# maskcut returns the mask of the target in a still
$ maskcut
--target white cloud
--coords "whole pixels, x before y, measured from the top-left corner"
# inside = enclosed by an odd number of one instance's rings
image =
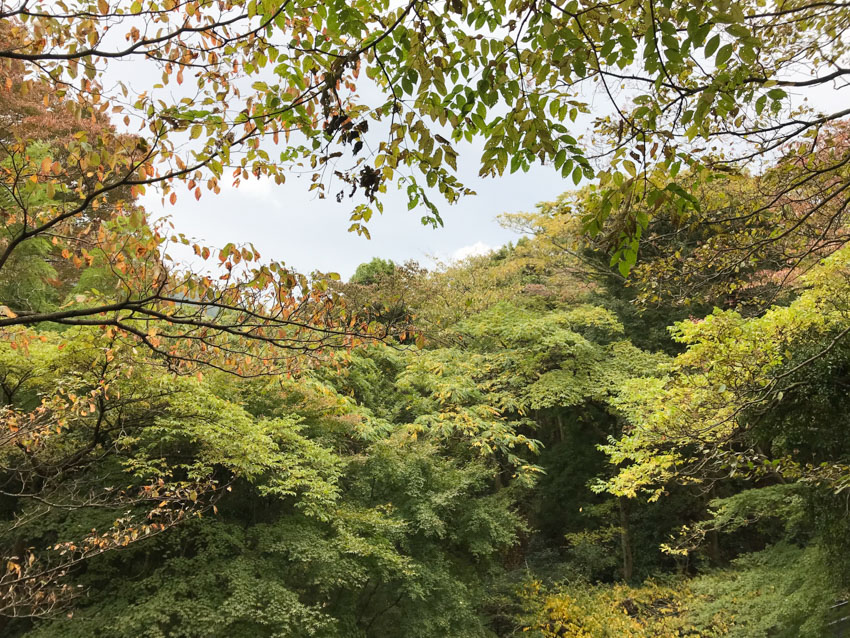
[[[462,260],[472,256],[484,255],[493,250],[493,247],[479,240],[473,244],[461,247],[452,253],[452,260]]]

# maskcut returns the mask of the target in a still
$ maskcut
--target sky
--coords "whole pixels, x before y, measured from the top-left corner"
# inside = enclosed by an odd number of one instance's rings
[[[386,196],[384,213],[373,217],[368,224],[371,239],[348,232],[348,216],[353,206],[349,199],[338,204],[334,198],[320,200],[308,192],[309,180],[292,178],[282,185],[252,178],[236,188],[225,186],[217,196],[207,192],[197,201],[187,192],[179,190],[176,205],[163,204],[158,194],[150,191],[142,201],[151,219],[168,215],[178,231],[202,241],[207,245],[220,247],[229,242],[254,244],[264,258],[281,261],[301,272],[337,272],[344,278],[350,277],[359,264],[377,257],[401,263],[412,259],[427,267],[432,266],[435,258],[444,261],[487,252],[517,238],[516,232],[500,227],[495,217],[506,212],[532,211],[538,202],[551,200],[574,185],[550,167],[535,166],[529,172],[484,179],[477,176],[479,154],[473,146],[466,146],[459,156],[459,178],[477,193],[451,205],[434,195],[445,225],[437,229],[421,225],[421,210],[408,211],[406,195],[391,185]]]

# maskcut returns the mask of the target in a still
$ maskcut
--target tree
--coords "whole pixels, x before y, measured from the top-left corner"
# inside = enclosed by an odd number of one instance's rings
[[[117,337],[106,338],[95,327],[74,330],[74,336],[51,334],[33,340],[25,354],[16,343],[4,343],[0,349],[3,431],[0,440],[0,483],[3,497],[0,541],[3,563],[0,617],[47,617],[66,607],[76,594],[68,578],[96,557],[148,539],[215,508],[215,504],[236,480],[256,481],[264,476],[262,491],[268,495],[303,495],[305,508],[318,507],[334,494],[334,461],[299,433],[298,419],[285,415],[256,417],[227,396],[216,381],[176,376]]]
[[[804,444],[806,423],[834,424],[833,417],[826,416],[837,406],[841,375],[827,379],[825,370],[842,370],[846,348],[841,341],[847,332],[847,248],[843,248],[810,272],[804,280],[808,288],[787,306],[775,306],[761,316],[747,318],[732,310],[715,311],[704,319],[684,320],[676,325],[675,337],[689,347],[677,358],[668,378],[635,381],[624,386],[619,403],[635,426],[610,448],[615,462],[630,462],[611,486],[620,493],[633,493],[644,488],[659,489],[669,480],[709,481],[728,475],[798,479],[804,478],[840,491],[849,479],[844,463],[847,451],[842,439],[830,433],[819,439],[822,445]]]
[[[629,283],[637,288],[640,301],[647,305],[660,304],[709,308],[713,306],[746,308],[749,313],[762,311],[774,302],[787,300],[801,275],[847,241],[846,163],[841,160],[847,152],[847,123],[825,126],[811,143],[790,145],[775,161],[754,171],[745,169],[731,174],[715,174],[707,181],[688,171],[678,178],[679,184],[700,204],[698,212],[667,202],[634,204],[632,212],[640,218],[641,260],[633,270]],[[602,224],[594,241],[587,243],[616,260],[622,235],[621,220],[615,217]],[[561,211],[586,218],[597,214],[605,202],[592,187],[561,204]],[[657,173],[656,179],[674,185],[663,173]]]
[[[591,186],[564,194],[555,201],[541,204],[535,213],[503,215],[503,222],[523,232],[533,232],[551,250],[562,252],[564,266],[584,279],[601,283],[616,295],[626,286],[634,289],[634,300],[643,308],[662,308],[675,312],[687,307],[695,315],[714,306],[735,307],[751,314],[761,312],[775,302],[788,301],[802,274],[846,242],[847,207],[842,192],[846,172],[844,167],[825,170],[847,147],[847,126],[836,124],[823,131],[803,163],[798,148],[757,173],[717,174],[706,182],[690,172],[678,177],[679,183],[699,204],[699,212],[684,210],[671,200],[650,206],[645,202],[634,203],[632,212],[643,220],[640,230],[640,260],[630,268],[622,261],[619,272],[612,272],[611,266],[617,264],[623,234],[620,217],[609,217],[599,225],[593,238],[583,233],[583,222],[598,215],[605,202],[598,188]],[[672,184],[670,178],[659,172],[654,177]],[[787,185],[806,177],[792,192]]]
[[[533,161],[549,162],[576,181],[598,176],[597,203],[586,212],[585,227],[596,234],[606,225],[614,260],[625,272],[636,262],[639,240],[657,209],[671,207],[699,225],[716,220],[700,212],[694,190],[719,175],[740,173],[744,162],[781,156],[788,171],[734,214],[742,219],[762,219],[764,211],[792,207],[781,237],[827,233],[822,239],[795,251],[800,258],[834,249],[845,240],[837,229],[845,206],[847,151],[835,126],[848,114],[842,111],[820,114],[794,103],[787,91],[811,92],[845,77],[842,7],[809,2],[775,11],[738,3],[589,4],[457,2],[444,11],[426,2],[308,6],[292,0],[228,0],[220,2],[134,2],[127,8],[105,0],[57,4],[38,2],[4,3],[0,13],[9,26],[0,59],[23,78],[8,87],[18,94],[52,94],[84,119],[108,112],[141,123],[136,135],[105,134],[72,142],[67,151],[91,177],[70,187],[75,204],[24,212],[19,195],[0,264],[64,222],[88,213],[116,190],[158,186],[173,201],[182,182],[199,198],[202,186],[216,192],[229,169],[235,184],[254,176],[283,181],[291,169],[310,165],[313,189],[332,193],[332,180],[360,193],[350,229],[362,233],[388,185],[394,181],[407,190],[411,206],[425,205],[425,222],[439,223],[439,214],[423,185],[436,186],[451,202],[467,191],[452,173],[462,140],[482,139],[481,173],[488,176],[528,168]],[[245,304],[244,321],[256,320],[258,297],[285,297],[257,326],[276,335],[265,341],[295,347],[315,340],[289,342],[283,333],[324,318],[308,312],[304,322],[279,321],[313,291],[307,283],[271,269],[258,269],[240,281],[226,277],[223,288],[192,290],[175,280],[160,300],[148,286],[132,300],[108,299],[73,311],[93,322],[120,303],[137,314],[149,303],[179,306],[178,323],[202,330],[203,307],[193,314],[174,300],[210,297],[216,312]],[[609,98],[612,113],[597,120],[595,132],[611,148],[589,157],[568,125],[589,109],[587,95],[594,85]],[[161,72],[162,83],[136,95],[119,81],[114,91],[104,81],[104,68],[131,61]],[[19,191],[29,199],[53,185],[54,162],[21,162],[6,187],[11,196]],[[744,261],[775,240],[768,234],[737,248]],[[225,329],[241,339],[259,339],[258,330],[241,330],[237,320]],[[55,318],[20,315],[3,319],[7,325]],[[794,77],[795,64],[809,64],[814,78]],[[194,79],[194,99],[181,95],[187,76]],[[232,249],[223,251],[222,262],[237,265]],[[364,81],[380,89],[359,98]],[[286,143],[281,154],[271,150],[283,134]],[[766,63],[755,53],[763,49],[776,56]],[[101,247],[109,255],[115,254],[114,242]]]
[[[246,636],[303,635],[380,637],[399,632],[424,638],[450,630],[461,636],[488,637],[478,605],[502,553],[514,543],[523,525],[511,491],[495,489],[496,454],[479,454],[473,433],[467,438],[414,427],[386,408],[394,403],[395,378],[369,378],[374,366],[402,369],[416,361],[415,353],[377,345],[348,353],[338,370],[318,370],[291,380],[281,377],[240,379],[218,372],[200,380],[155,372],[137,360],[131,376],[124,378],[132,351],[115,352],[98,442],[90,446],[100,412],[87,409],[45,447],[32,445],[31,455],[45,467],[59,455],[73,454],[83,461],[66,467],[66,476],[51,475],[51,490],[2,501],[4,516],[14,513],[17,526],[0,526],[0,540],[18,534],[39,558],[32,565],[58,564],[66,542],[96,526],[110,528],[113,514],[120,513],[127,533],[116,544],[88,556],[52,582],[57,593],[53,609],[40,608],[48,620],[32,626],[23,618],[3,627],[12,635],[141,635],[157,633]],[[32,360],[17,363],[24,370],[36,360],[60,361],[63,366],[39,366],[40,375],[30,376],[15,396],[22,409],[38,390],[77,376],[80,388],[99,376],[104,360],[89,366],[90,343],[84,342],[58,350],[55,342],[41,342]],[[158,491],[148,502],[131,503],[109,486],[147,486],[151,480]],[[142,529],[185,507],[180,523],[148,534]],[[15,480],[3,463],[0,475],[8,493]],[[22,451],[13,457],[21,470],[30,469]],[[64,508],[47,508],[39,497],[55,503],[61,495]],[[67,497],[71,492],[82,497],[98,494],[96,502]],[[62,544],[54,553],[39,546],[46,542]],[[11,388],[17,377],[10,374],[4,383]],[[68,595],[82,591],[85,595],[69,601]],[[74,610],[72,618],[54,612]]]
[[[376,257],[369,262],[360,264],[351,278],[350,281],[355,284],[368,285],[379,283],[381,279],[390,276],[395,272],[396,266],[391,260],[385,260]]]
[[[746,317],[735,311],[718,309],[703,319],[692,318],[676,324],[674,336],[688,348],[675,359],[666,378],[632,380],[622,385],[617,403],[631,423],[619,440],[611,439],[605,449],[621,470],[603,487],[618,495],[645,493],[652,499],[663,499],[674,485],[693,485],[712,498],[705,520],[686,525],[667,551],[686,560],[707,538],[724,536],[729,558],[748,546],[752,552],[735,558],[733,572],[706,578],[700,588],[712,599],[700,613],[722,615],[722,607],[745,592],[754,598],[744,614],[736,614],[732,635],[823,635],[831,606],[843,594],[850,579],[850,568],[844,558],[849,533],[842,496],[848,485],[850,453],[846,439],[847,313],[847,249],[846,245],[802,276],[802,292],[785,306],[775,306],[758,316]],[[782,563],[806,563],[813,567],[799,571],[783,570]],[[816,582],[803,583],[816,572]],[[807,593],[790,599],[793,591]]]
[[[65,593],[65,583],[117,547],[151,535],[150,516],[164,516],[163,526],[213,506],[226,483],[239,481],[283,536],[298,528],[332,557],[327,563],[289,558],[312,547],[271,545],[280,569],[293,568],[299,587],[276,582],[271,596],[239,598],[246,605],[287,603],[271,621],[325,628],[325,609],[364,635],[387,633],[434,591],[445,601],[475,560],[517,541],[513,498],[536,472],[534,426],[555,427],[565,414],[601,428],[612,462],[599,472],[614,504],[647,490],[659,498],[674,482],[736,489],[734,480],[807,482],[820,522],[803,541],[819,548],[839,547],[847,526],[833,520],[833,494],[848,482],[846,442],[832,426],[815,442],[806,437],[812,416],[837,419],[845,367],[848,110],[817,111],[817,92],[847,76],[846,5],[813,1],[771,7],[720,0],[623,3],[494,1],[307,3],[297,0],[21,0],[0,3],[4,130],[0,136],[0,298],[5,406],[0,454],[8,492],[4,586],[13,613],[46,614]],[[428,224],[442,221],[428,186],[452,202],[469,192],[454,174],[463,143],[481,142],[480,174],[494,176],[548,162],[577,185],[592,178],[567,221],[555,211],[544,223],[593,236],[554,265],[547,242],[535,241],[427,277],[399,315],[404,333],[419,312],[446,346],[408,359],[387,352],[347,371],[352,386],[316,392],[342,419],[329,431],[312,422],[308,436],[266,392],[245,399],[231,383],[215,383],[219,371],[249,377],[301,371],[300,383],[333,376],[352,361],[303,375],[321,353],[392,335],[394,329],[358,300],[370,292],[303,277],[280,264],[265,264],[250,245],[213,251],[148,220],[134,199],[146,189],[158,189],[166,201],[254,178],[281,180],[305,169],[317,194],[352,200],[351,231],[363,234],[390,186],[400,186]],[[644,353],[624,339],[624,327],[611,312],[591,304],[559,306],[628,276],[674,302],[727,298],[734,306],[756,289],[768,304],[783,279],[808,271],[798,298],[750,317],[729,310],[677,324],[683,352],[661,378],[666,358]],[[450,618],[472,636],[484,633],[479,619],[458,604],[445,616],[425,614],[412,631],[445,633]],[[241,565],[229,565],[227,588],[258,591],[253,549]],[[624,576],[633,571],[634,509],[619,507]],[[108,73],[124,63],[151,70],[157,79],[134,91]],[[189,272],[168,255],[172,239],[218,267]],[[597,93],[609,100],[588,141],[576,132]],[[572,271],[590,264],[606,282],[576,283]],[[215,579],[170,561],[162,573]],[[305,591],[303,562],[318,568],[316,591]],[[228,616],[229,627],[255,627],[241,608]],[[366,583],[362,600],[332,585],[340,577],[350,587]],[[182,390],[180,404],[156,393],[171,382]],[[215,542],[193,546],[220,562],[222,553]],[[171,593],[154,577],[153,608]],[[688,290],[669,290],[678,272],[690,276]],[[25,518],[46,503],[43,529]],[[742,498],[751,511],[767,494]],[[350,407],[347,394],[377,405]],[[413,273],[394,269],[394,286]],[[359,436],[334,437],[348,424]]]
[[[4,81],[10,96],[1,103],[2,116],[9,125],[0,144],[0,197],[3,207],[3,238],[0,247],[0,288],[2,292],[0,328],[49,324],[99,326],[109,336],[114,332],[146,347],[166,360],[173,369],[192,369],[197,363],[243,375],[266,374],[294,364],[293,353],[314,356],[323,347],[349,347],[369,331],[365,323],[353,321],[345,301],[328,288],[327,276],[314,281],[279,264],[262,262],[254,247],[227,245],[217,252],[172,233],[166,223],[151,224],[135,200],[155,154],[141,136],[118,133],[99,107],[99,99],[81,94],[76,102],[63,93],[29,78],[23,61],[6,59],[0,79]],[[217,266],[190,268],[168,255],[169,243],[191,246],[199,261],[217,260]],[[1,34],[4,47],[24,46],[27,37],[14,22],[6,22]],[[17,331],[17,339],[29,333]]]
[[[236,0],[189,2],[137,1],[126,7],[104,0],[79,0],[58,5],[44,2],[4,3],[1,16],[11,22],[15,43],[0,49],[0,59],[26,64],[29,87],[41,81],[82,102],[81,109],[125,112],[129,122],[140,117],[150,153],[137,158],[150,163],[141,175],[132,161],[109,173],[101,189],[129,180],[135,187],[184,179],[198,195],[202,179],[215,191],[229,166],[237,183],[253,174],[283,180],[292,165],[310,164],[315,189],[331,192],[331,178],[363,195],[352,216],[352,229],[362,233],[387,184],[398,178],[413,206],[424,204],[428,223],[439,223],[439,214],[420,183],[435,186],[452,202],[467,191],[446,167],[455,165],[458,141],[480,138],[484,144],[480,171],[488,176],[527,168],[535,160],[547,162],[577,182],[595,175],[592,160],[598,160],[602,204],[589,223],[592,230],[613,214],[619,218],[618,261],[633,265],[644,217],[636,212],[640,201],[651,210],[669,200],[684,210],[695,210],[695,200],[675,179],[682,165],[703,184],[716,172],[741,171],[744,163],[782,153],[804,157],[847,111],[820,112],[789,97],[789,90],[809,96],[847,76],[843,4],[808,2],[772,9],[751,3],[710,2],[699,5],[673,1],[622,4],[457,2],[439,8],[427,2],[313,5],[287,0]],[[103,83],[103,66],[125,60],[146,64],[162,74],[162,85],[196,79],[197,95],[191,100],[151,87],[141,95],[130,95],[120,82],[114,93]],[[588,94],[596,90],[609,100],[610,113],[599,118],[594,128],[607,148],[587,157],[568,125],[589,109]],[[787,182],[781,193],[789,196],[817,175],[842,169],[848,156],[842,151],[819,167],[801,163],[799,176]],[[296,135],[277,160],[262,140]],[[362,75],[379,88],[376,99],[359,98]],[[806,65],[814,77],[800,78],[799,67]],[[815,197],[807,210],[812,214],[821,206]],[[369,129],[380,131],[372,146]]]

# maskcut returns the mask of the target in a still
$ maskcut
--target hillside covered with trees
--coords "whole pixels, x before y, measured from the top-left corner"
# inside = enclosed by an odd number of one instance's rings
[[[599,637],[820,638],[846,631],[850,590],[850,340],[850,113],[840,105],[850,68],[850,7],[841,2],[510,1],[95,0],[0,0],[0,635],[16,638],[594,638]],[[302,274],[246,245],[206,246],[141,206],[142,194],[158,193],[166,207],[254,179],[282,182],[305,173],[317,197],[337,199],[351,232],[368,238],[371,216],[383,213],[388,190],[399,188],[425,226],[451,225],[449,205],[473,193],[458,178],[457,157],[478,147],[480,175],[495,178],[543,163],[559,171],[563,196],[498,218],[519,239],[487,254],[431,268],[376,258],[345,281],[333,273]],[[141,93],[114,69],[135,64]]]

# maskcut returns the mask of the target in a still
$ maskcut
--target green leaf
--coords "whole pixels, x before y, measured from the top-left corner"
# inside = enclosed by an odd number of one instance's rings
[[[705,46],[704,50],[704,54],[707,58],[712,56],[717,49],[720,44],[720,37],[718,33],[709,40]]]
[[[582,170],[580,166],[576,166],[572,173],[572,180],[575,185],[578,185],[582,179],[583,175]]]
[[[734,45],[728,44],[720,48],[715,59],[715,63],[718,65],[722,65],[730,59],[734,51]]]

